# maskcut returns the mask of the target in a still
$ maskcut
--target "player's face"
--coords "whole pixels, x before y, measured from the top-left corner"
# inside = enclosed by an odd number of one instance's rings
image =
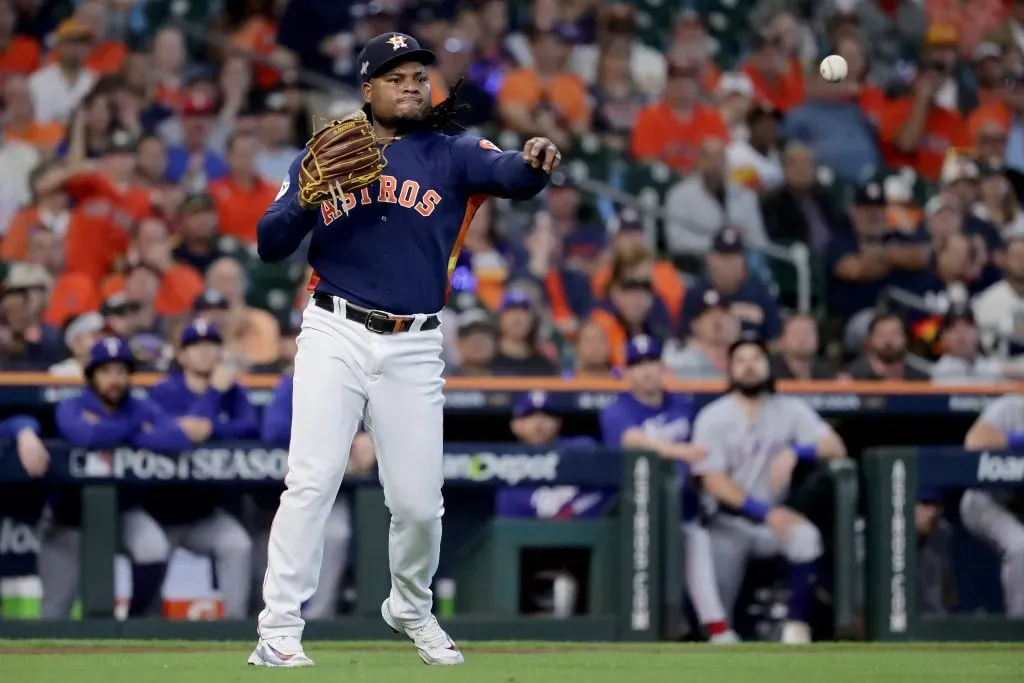
[[[511,425],[513,433],[521,443],[538,446],[549,444],[554,441],[560,431],[561,421],[556,417],[543,413],[534,413],[527,416],[514,419]]]
[[[421,120],[430,106],[430,84],[427,70],[424,65],[413,62],[401,64],[363,85],[364,99],[369,102],[375,119],[386,125],[409,123]]]
[[[625,373],[631,392],[639,394],[650,394],[659,391],[662,387],[662,381],[664,370],[662,363],[658,361],[649,361],[635,364],[627,368]]]
[[[220,358],[221,346],[211,341],[201,341],[190,345],[181,351],[180,362],[185,369],[202,376],[209,375]]]
[[[732,386],[745,394],[753,396],[764,392],[769,375],[769,367],[768,360],[764,352],[754,344],[744,344],[735,350],[731,357],[729,370]]]
[[[106,402],[111,405],[117,405],[122,401],[128,391],[129,377],[128,368],[122,363],[116,362],[103,365],[95,369],[92,379],[93,386],[97,394]]]

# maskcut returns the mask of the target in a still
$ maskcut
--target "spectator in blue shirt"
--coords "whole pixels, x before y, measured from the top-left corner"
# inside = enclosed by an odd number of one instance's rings
[[[215,122],[216,109],[215,102],[204,93],[197,91],[186,99],[181,111],[182,143],[167,149],[167,179],[172,183],[186,182],[186,189],[191,192],[201,192],[208,183],[226,176],[229,171],[227,163],[220,153],[208,147]]]
[[[684,339],[690,335],[690,326],[702,308],[706,291],[716,291],[727,311],[740,322],[743,331],[754,333],[764,339],[776,339],[782,330],[778,304],[763,282],[749,275],[746,258],[746,252],[741,233],[734,228],[729,227],[721,231],[716,237],[706,258],[706,271],[704,276],[687,290],[682,306],[681,325]]]

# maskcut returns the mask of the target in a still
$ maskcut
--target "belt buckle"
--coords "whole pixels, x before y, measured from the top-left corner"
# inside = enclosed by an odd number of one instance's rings
[[[364,327],[369,331],[379,334],[392,334],[395,330],[394,319],[388,314],[382,311],[377,310],[367,311]],[[377,326],[377,322],[381,322],[388,326]]]

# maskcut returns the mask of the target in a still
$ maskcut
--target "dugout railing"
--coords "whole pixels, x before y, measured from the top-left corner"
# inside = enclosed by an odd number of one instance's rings
[[[920,488],[951,491],[950,500],[957,502],[959,492],[967,488],[1024,488],[1024,456],[1018,453],[969,452],[957,447],[943,448],[882,447],[866,451],[863,460],[866,500],[866,582],[867,596],[865,613],[868,639],[882,641],[1024,641],[1024,619],[989,613],[966,613],[922,614],[919,607],[917,579],[918,534],[914,516]]]

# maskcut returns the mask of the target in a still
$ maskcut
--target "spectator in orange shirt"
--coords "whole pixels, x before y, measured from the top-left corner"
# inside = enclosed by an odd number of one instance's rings
[[[233,357],[244,369],[257,371],[262,368],[274,368],[277,361],[280,348],[280,326],[270,313],[261,309],[250,307],[246,304],[246,281],[241,265],[231,257],[224,257],[210,266],[206,274],[206,288],[221,293],[229,305],[222,315],[210,319],[222,332],[224,343]]]
[[[720,114],[713,108],[699,103],[700,86],[699,79],[700,75],[692,62],[670,64],[663,101],[642,109],[637,118],[631,142],[632,156],[639,160],[661,162],[684,174],[691,172],[695,167],[701,144],[709,138],[717,138],[727,143],[729,132]]]
[[[153,97],[155,105],[161,105],[175,111],[183,105],[183,92],[184,84],[183,73],[186,59],[185,40],[180,29],[175,26],[163,26],[154,35],[152,41],[152,61],[150,77],[154,85]]]
[[[783,38],[775,32],[769,30],[755,35],[754,50],[742,69],[753,83],[756,99],[770,102],[776,109],[784,113],[804,102],[805,96],[802,75],[798,78],[799,69],[793,66],[786,53]]]
[[[663,259],[656,259],[652,271],[653,292],[666,304],[674,330],[678,324],[678,318],[686,288],[679,273],[670,261]],[[614,235],[611,246],[613,252],[636,248],[644,245],[646,240],[644,226],[638,213],[633,209],[627,207],[620,211],[610,228]],[[590,276],[595,298],[600,299],[607,291],[612,272],[611,263],[604,263]]]
[[[910,95],[891,102],[884,113],[880,133],[883,145],[883,155],[887,166],[894,169],[911,166],[922,177],[930,182],[938,182],[946,154],[950,148],[963,149],[971,145],[965,120],[958,111],[939,106],[936,102],[936,97],[945,79],[943,72],[934,64],[926,63],[915,78]]]
[[[220,219],[221,234],[235,237],[246,244],[254,244],[256,240],[256,226],[264,211],[274,201],[278,188],[262,180],[256,172],[255,159],[258,144],[254,136],[238,135],[229,140],[226,157],[230,171],[226,177],[211,184],[209,190],[214,199]]]
[[[664,303],[654,292],[653,276],[654,256],[643,244],[628,244],[614,251],[610,279],[604,294],[604,299],[593,311],[591,319],[603,328],[609,344],[612,364],[620,368],[624,362],[626,345],[629,339],[637,335],[644,334],[663,340],[670,336],[670,316]]]
[[[91,279],[81,273],[67,272],[64,268],[64,247],[53,231],[38,224],[31,228],[28,234],[27,253],[23,261],[46,270],[52,281],[43,317],[44,323],[56,328],[63,326],[67,320],[84,312],[97,309],[100,302],[97,287]]]
[[[98,75],[106,75],[118,73],[122,70],[128,51],[124,43],[116,40],[107,40],[106,36],[109,25],[107,8],[105,3],[100,0],[82,0],[75,11],[75,17],[91,29],[93,39],[92,48],[86,59],[86,67]]]
[[[566,69],[572,49],[570,27],[560,24],[552,31],[534,30],[531,36],[531,44],[534,61],[534,69],[517,69],[506,76],[498,95],[498,107],[502,120],[507,127],[525,136],[542,135],[548,137],[561,146],[568,147],[571,143],[571,135],[585,132],[589,128],[591,115],[588,95],[585,84],[579,76]]]
[[[262,7],[249,7],[247,12],[248,16],[232,35],[232,44],[246,53],[262,58],[263,63],[255,65],[254,74],[256,84],[262,88],[270,88],[280,82],[282,73],[293,71],[298,65],[299,60],[293,52],[277,44],[277,24],[268,8],[272,7],[273,3],[263,3]]]
[[[34,146],[43,158],[50,157],[64,137],[64,126],[61,122],[40,123],[35,120],[33,104],[26,78],[20,75],[9,75],[1,81],[4,118],[3,138],[9,141],[20,141]]]
[[[0,2],[0,74],[9,73],[27,75],[38,69],[40,65],[41,52],[38,42],[31,38],[14,34],[16,19],[13,9],[8,2]]]
[[[699,13],[692,9],[684,9],[678,16],[671,38],[670,57],[669,61],[680,60],[694,63],[700,75],[701,91],[706,92],[713,92],[717,86],[722,74],[721,70],[712,58],[712,41]]]
[[[37,226],[42,226],[52,231],[58,239],[63,242],[73,220],[82,220],[80,213],[69,208],[70,202],[69,196],[60,185],[52,182],[49,178],[60,165],[58,161],[44,161],[30,173],[29,182],[33,198],[32,204],[16,214],[9,225],[7,232],[0,241],[0,261],[7,262],[21,261],[27,258],[28,253],[29,233]]]
[[[802,33],[803,29],[800,23],[792,13],[786,11],[782,11],[772,17],[769,26],[769,30],[780,39],[781,46],[787,65],[787,75],[791,80],[800,96],[802,102],[804,89],[804,70],[801,55],[801,50],[804,37]]]
[[[128,247],[132,231],[139,221],[153,215],[150,192],[134,181],[136,141],[126,130],[115,130],[111,136],[107,152],[96,166],[87,162],[73,163],[59,172],[57,177],[63,181],[69,193],[78,199],[84,220],[73,224],[67,236],[68,269],[89,274],[97,283],[110,272],[117,259],[123,256]]]
[[[971,53],[971,60],[978,87],[977,93],[979,106],[983,106],[991,102],[1000,100],[1007,84],[1006,73],[1003,62],[1004,58],[1003,48],[998,44],[990,42],[984,42],[977,45]]]
[[[194,300],[204,289],[203,277],[188,264],[178,262],[173,259],[171,243],[166,224],[158,218],[148,218],[139,223],[134,240],[128,251],[126,259],[129,270],[138,265],[147,266],[162,277],[153,304],[155,312],[160,316],[170,318],[181,316],[190,310]],[[107,277],[101,287],[105,297],[125,289],[126,275],[117,274]]]

